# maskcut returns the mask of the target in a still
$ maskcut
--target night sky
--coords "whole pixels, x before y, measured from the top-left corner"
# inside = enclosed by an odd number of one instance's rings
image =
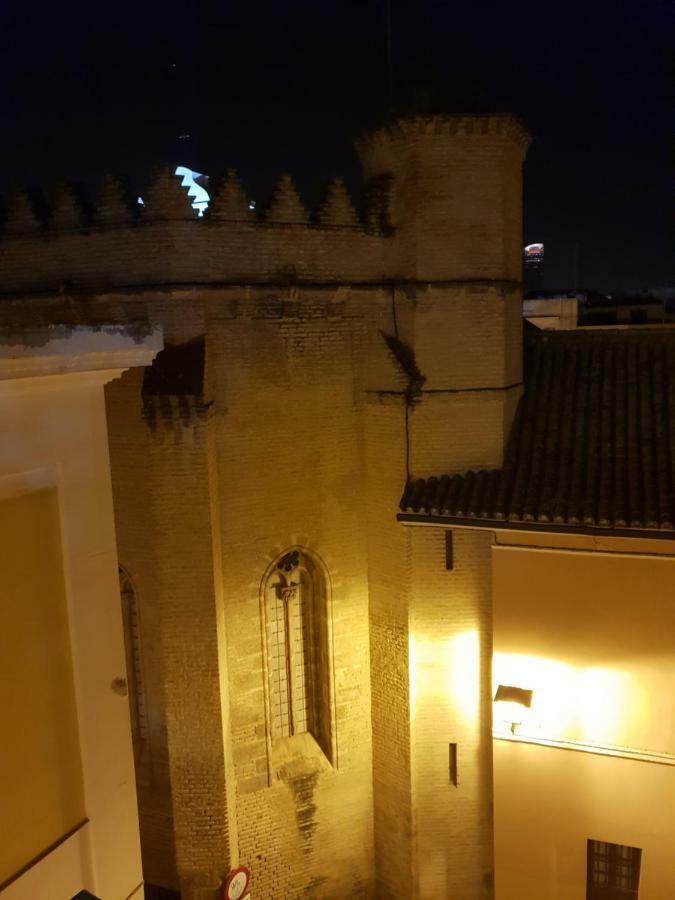
[[[315,202],[328,175],[339,172],[357,193],[360,177],[350,138],[385,115],[389,107],[386,72],[384,0],[313,0],[309,2],[193,2],[185,5],[147,0],[78,4],[5,0],[0,5],[3,163],[0,190],[72,179],[94,189],[104,171],[126,176],[139,190],[154,164],[165,158],[214,175],[229,165],[237,168],[250,195],[264,204],[278,171],[289,170],[308,204]],[[395,103],[440,104],[449,110],[514,110],[535,135],[525,168],[525,240],[546,243],[546,286],[554,288],[572,285],[575,248],[578,244],[578,284],[604,290],[675,286],[673,171],[675,167],[675,4],[670,0],[569,0],[565,3],[391,1]]]

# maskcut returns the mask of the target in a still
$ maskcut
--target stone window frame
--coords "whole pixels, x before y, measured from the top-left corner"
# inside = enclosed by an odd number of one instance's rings
[[[267,567],[260,584],[260,615],[262,644],[265,720],[269,784],[288,773],[297,774],[299,770],[337,769],[337,749],[332,586],[327,566],[317,554],[305,546],[293,544],[276,554]],[[308,713],[308,729],[304,731],[283,736],[275,735],[273,724],[273,679],[271,628],[269,593],[274,588],[284,593],[286,602],[294,599],[293,584],[299,572],[305,573],[311,580],[310,616],[313,626],[308,637],[313,657],[323,654],[323,665],[320,670],[321,684],[307,685],[307,693],[314,696],[323,725],[323,734],[317,734],[312,714]],[[299,564],[280,573],[280,565],[294,555],[298,556]],[[305,677],[313,677],[310,671]]]

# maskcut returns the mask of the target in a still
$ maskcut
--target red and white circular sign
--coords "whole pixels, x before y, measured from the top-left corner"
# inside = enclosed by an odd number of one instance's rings
[[[226,879],[224,896],[225,900],[240,900],[244,895],[248,888],[250,880],[250,872],[246,866],[240,866],[231,871]]]

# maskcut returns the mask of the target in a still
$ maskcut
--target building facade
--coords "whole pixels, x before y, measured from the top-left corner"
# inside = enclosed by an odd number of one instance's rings
[[[3,585],[0,609],[0,659],[3,738],[0,747],[0,895],[7,900],[71,897],[85,889],[106,897],[143,898],[143,885],[118,586],[116,574],[116,547],[108,450],[104,385],[132,366],[148,366],[162,345],[160,331],[141,332],[122,326],[103,332],[83,326],[60,327],[32,319],[16,330],[4,329],[0,338],[0,412],[4,429],[0,446],[0,518]]]
[[[117,182],[106,179],[90,220],[66,189],[55,195],[48,223],[38,222],[27,196],[14,198],[2,242],[2,327],[16,329],[25,316],[107,330],[121,324],[163,328],[165,347],[150,368],[131,370],[106,387],[106,409],[145,883],[178,891],[185,900],[215,900],[230,869],[242,863],[252,871],[252,897],[490,898],[494,897],[492,683],[493,628],[492,561],[496,532],[520,530],[522,523],[485,506],[511,477],[514,436],[542,388],[524,394],[521,265],[522,162],[529,138],[516,118],[496,116],[423,117],[396,121],[358,141],[367,200],[359,216],[339,180],[332,180],[320,208],[310,215],[285,175],[262,218],[255,217],[234,172],[219,181],[207,214],[198,219],[176,176],[161,170],[145,193],[143,211],[132,213]],[[634,526],[636,540],[655,530],[672,536],[672,516]],[[672,510],[672,472],[663,503]],[[439,483],[458,489],[437,499]]]

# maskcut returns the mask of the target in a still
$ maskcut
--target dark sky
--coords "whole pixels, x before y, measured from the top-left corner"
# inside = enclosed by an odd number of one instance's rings
[[[325,178],[337,171],[358,191],[358,169],[350,138],[387,111],[384,0],[194,1],[187,4],[142,0],[80,4],[2,0],[0,7],[3,170],[0,189],[75,179],[93,188],[104,171],[128,176],[139,189],[154,162],[168,158],[210,174],[235,165],[252,195],[263,203],[279,170],[290,170],[307,201],[314,202]],[[570,286],[577,243],[580,284],[603,289],[675,285],[674,232],[675,5],[672,0],[570,0],[564,3],[391,0],[394,70],[397,96],[418,86],[441,85],[451,105],[513,110],[522,116],[536,137],[525,165],[525,240],[546,243],[546,282],[549,287]]]

